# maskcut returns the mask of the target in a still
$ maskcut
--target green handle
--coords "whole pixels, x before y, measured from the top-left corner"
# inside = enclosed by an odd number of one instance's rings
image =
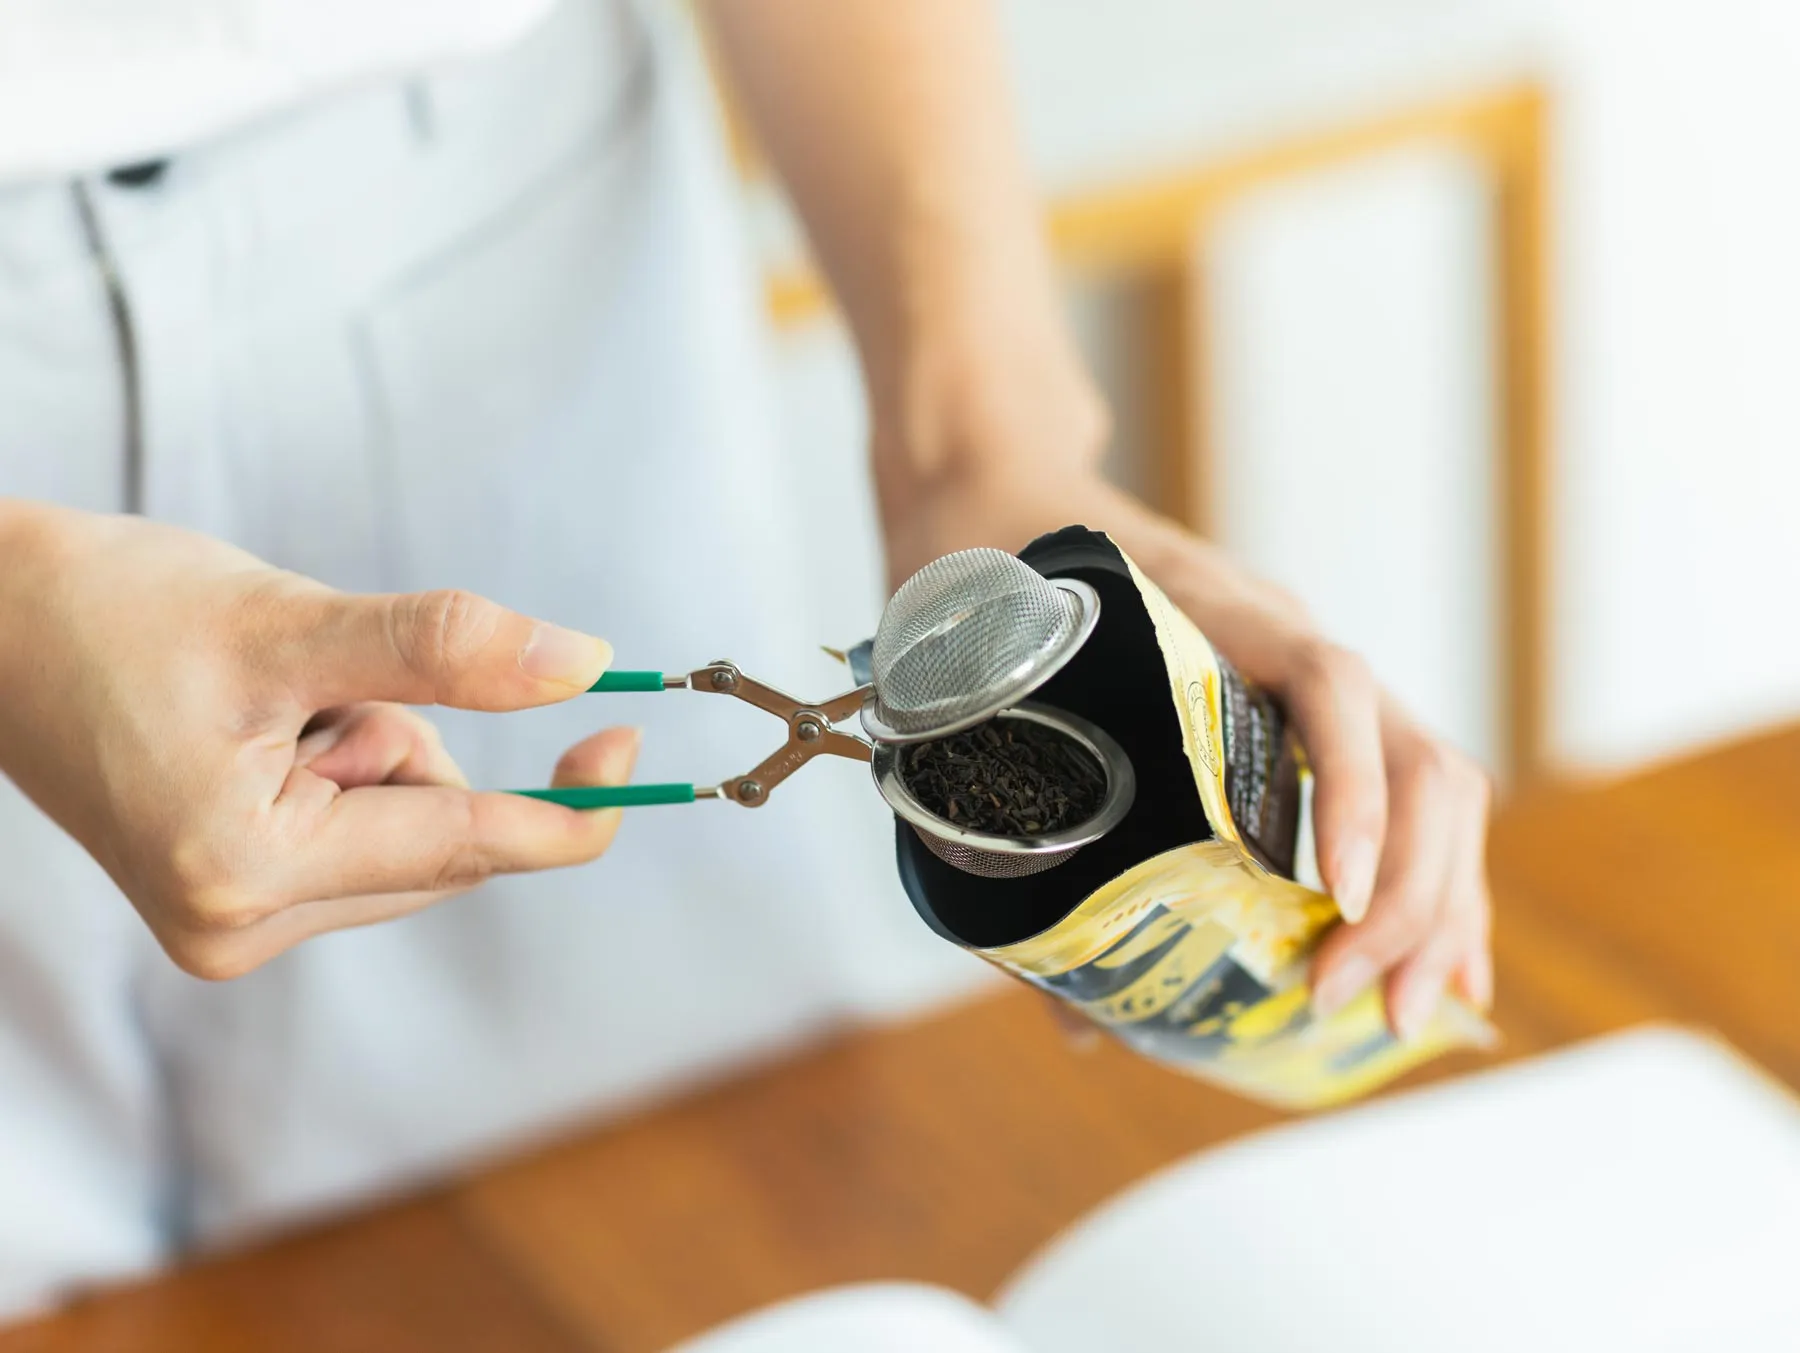
[[[509,792],[575,809],[596,810],[695,802],[696,788],[691,782],[555,789],[514,790]],[[664,675],[661,671],[612,670],[605,673],[589,688],[591,693],[660,692],[666,689]]]
[[[663,672],[657,671],[621,671],[607,671],[590,689],[590,693],[643,692],[659,692],[665,689]]]
[[[665,783],[612,786],[522,790],[510,791],[516,794],[577,809],[594,810],[672,804],[693,803],[697,797],[694,784]]]

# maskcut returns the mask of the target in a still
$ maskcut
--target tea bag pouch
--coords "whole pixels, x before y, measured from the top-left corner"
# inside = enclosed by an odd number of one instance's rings
[[[1108,740],[1135,780],[1135,796],[1114,822],[1052,867],[1021,877],[983,877],[956,866],[902,814],[895,843],[901,880],[917,912],[937,933],[1066,1002],[1141,1053],[1260,1100],[1298,1108],[1326,1105],[1359,1095],[1453,1046],[1487,1042],[1492,1033],[1476,1013],[1449,997],[1425,1032],[1404,1044],[1389,1034],[1379,993],[1371,991],[1328,1020],[1311,1016],[1307,977],[1310,955],[1340,918],[1310,860],[1310,772],[1278,702],[1241,678],[1185,615],[1104,535],[1075,527],[1036,540],[1019,558],[1055,585],[1081,583],[1098,600],[1097,618],[1086,640],[1030,692],[1032,704],[1081,722]]]

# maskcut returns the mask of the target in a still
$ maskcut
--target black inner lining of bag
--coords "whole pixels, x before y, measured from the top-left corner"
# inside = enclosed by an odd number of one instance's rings
[[[944,937],[980,949],[1015,943],[1048,929],[1105,883],[1146,859],[1213,835],[1198,797],[1155,628],[1119,552],[1104,536],[1077,526],[1035,540],[1020,556],[1046,577],[1074,577],[1094,586],[1102,599],[1098,628],[1068,665],[1029,698],[1089,719],[1117,740],[1132,762],[1137,780],[1136,800],[1126,818],[1104,838],[1084,847],[1065,863],[1036,875],[1015,879],[988,879],[967,874],[936,858],[906,823],[897,821],[897,855],[902,882],[920,915]]]

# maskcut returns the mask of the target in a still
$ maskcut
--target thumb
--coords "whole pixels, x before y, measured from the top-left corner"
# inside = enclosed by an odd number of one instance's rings
[[[590,688],[609,665],[613,651],[605,641],[518,614],[480,596],[454,589],[413,594],[383,595],[323,594],[306,599],[296,630],[294,662],[286,676],[297,693],[317,709],[372,700],[490,711],[522,709],[562,701]]]

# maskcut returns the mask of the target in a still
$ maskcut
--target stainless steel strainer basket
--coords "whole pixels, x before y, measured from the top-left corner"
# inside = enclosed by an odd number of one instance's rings
[[[1076,741],[1098,762],[1105,775],[1105,790],[1099,808],[1089,820],[1055,833],[1030,837],[1010,837],[969,830],[932,813],[907,789],[901,774],[902,745],[876,743],[872,766],[878,788],[891,809],[915,830],[924,844],[943,861],[964,872],[987,878],[1015,878],[1036,874],[1068,861],[1078,850],[1105,835],[1128,814],[1135,796],[1135,774],[1124,751],[1110,736],[1087,720],[1043,705],[1028,703],[996,712],[995,718],[1024,720],[1051,727]]]
[[[1045,578],[1015,556],[998,549],[978,548],[943,556],[919,571],[900,588],[884,609],[871,654],[872,691],[862,710],[862,725],[877,743],[926,740],[965,729],[1024,699],[1065,665],[1096,627],[1100,600],[1092,587],[1078,580]]]

